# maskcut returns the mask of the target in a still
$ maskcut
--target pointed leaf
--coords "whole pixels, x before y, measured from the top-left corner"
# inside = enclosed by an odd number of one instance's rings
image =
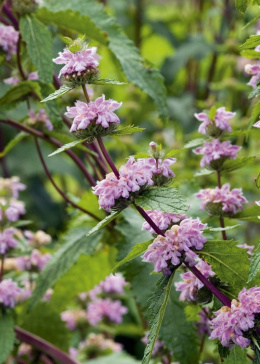
[[[246,157],[242,157],[234,159],[236,160],[231,159],[225,160],[221,168],[221,172],[227,173],[238,169],[244,166],[249,164],[249,163],[254,161],[255,157],[256,156],[248,156]]]
[[[128,126],[119,128],[112,132],[111,135],[117,136],[133,134],[134,133],[141,132],[146,129],[145,128],[141,128],[133,126],[134,125],[130,125]]]
[[[235,347],[231,349],[230,354],[224,361],[225,364],[243,364],[247,363],[247,359],[246,352],[245,350],[238,346],[235,346]]]
[[[0,99],[0,108],[3,109],[13,108],[16,104],[21,102],[22,101],[33,92],[36,93],[39,98],[41,98],[41,94],[40,87],[38,83],[34,81],[22,81],[17,84],[17,85],[10,87],[7,91]]]
[[[101,221],[92,229],[85,235],[88,236],[89,236],[96,232],[104,227],[112,221],[119,215],[121,211],[114,211],[104,219]]]
[[[256,276],[260,269],[260,243],[257,248],[254,252],[252,258],[251,265],[250,263],[249,277],[248,282],[252,281],[255,276]]]
[[[42,102],[46,102],[57,98],[65,94],[73,88],[65,85],[63,85],[59,88],[61,89],[56,90],[55,92],[51,94],[47,97],[44,99],[40,101]]]
[[[5,363],[6,360],[11,351],[12,351],[15,340],[14,327],[15,324],[11,313],[6,313],[6,312],[0,316],[0,364]]]
[[[240,47],[242,50],[247,49],[251,49],[257,47],[259,44],[260,46],[260,35],[254,35],[252,36],[246,40],[246,42]]]
[[[95,81],[94,80],[93,84],[102,85],[124,85],[127,83],[123,82],[122,82],[110,79],[99,79]]]
[[[232,216],[229,216],[232,218],[249,221],[260,223],[259,215],[260,217],[260,206],[255,205],[244,209],[243,211],[236,214]]]
[[[2,152],[0,152],[0,158],[3,157],[11,150],[23,139],[26,137],[28,137],[28,134],[24,132],[20,132],[7,144]]]
[[[57,149],[57,150],[47,156],[49,157],[53,156],[67,150],[72,148],[85,141],[86,141],[87,137],[86,139],[76,140],[72,142],[68,143]],[[83,146],[85,151],[87,151],[89,154],[96,155],[96,153],[94,153],[90,150],[87,147]]]
[[[204,143],[205,141],[205,139],[201,138],[197,138],[199,139],[195,139],[185,144],[183,148],[185,149],[189,149],[195,147],[196,147]]]

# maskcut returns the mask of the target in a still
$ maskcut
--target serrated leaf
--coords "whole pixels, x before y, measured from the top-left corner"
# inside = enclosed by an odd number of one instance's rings
[[[249,277],[248,282],[252,281],[255,276],[256,276],[260,269],[260,243],[257,248],[254,252],[252,258],[249,271]]]
[[[86,234],[86,236],[89,236],[96,232],[104,227],[112,221],[119,215],[121,211],[114,211],[104,219],[97,224],[93,229]]]
[[[249,94],[248,98],[251,99],[258,96],[260,93],[260,86],[257,86],[257,87],[253,89],[253,91]]]
[[[231,226],[225,226],[224,228],[220,227],[216,228],[210,227],[205,228],[203,231],[205,233],[213,232],[217,232],[229,230],[233,229],[241,225],[239,224]]]
[[[221,172],[223,172],[225,173],[233,171],[243,167],[244,166],[249,164],[249,163],[254,161],[255,157],[256,156],[249,156],[247,157],[241,157],[234,160],[232,159],[225,160],[221,168]]]
[[[53,156],[67,150],[72,148],[85,141],[86,141],[87,137],[86,139],[76,140],[72,142],[68,143],[57,149],[57,150],[47,156],[49,157]],[[88,148],[84,147],[84,150],[88,151],[91,155],[92,154],[92,150],[91,152]]]
[[[260,223],[260,219],[258,218],[260,215],[260,206],[255,205],[247,208],[246,208],[242,211],[232,216],[229,217],[232,218],[249,221]]]
[[[14,328],[15,324],[11,313],[6,312],[0,316],[0,364],[5,363],[6,360],[11,351],[12,351],[15,340]]]
[[[230,354],[224,361],[225,364],[243,364],[247,363],[247,359],[246,352],[245,350],[238,346],[233,346],[235,347],[231,349]]]
[[[92,229],[91,229],[86,237],[86,233],[87,227],[81,228],[72,229],[64,239],[64,243],[60,249],[55,253],[52,256],[50,260],[40,274],[36,282],[36,287],[33,293],[29,307],[31,310],[35,305],[42,297],[48,288],[50,288],[77,260],[81,254],[93,254],[100,240],[102,233]]]
[[[199,321],[200,319],[199,312],[200,314],[201,308],[199,305],[193,304],[195,305],[186,305],[184,309],[187,320],[188,321]]]
[[[126,36],[122,30],[116,23],[114,19],[105,12],[103,5],[93,0],[86,0],[83,2],[80,0],[73,0],[68,3],[61,0],[51,0],[44,6],[54,13],[70,9],[90,18],[95,25],[104,35],[104,39],[107,43],[109,48],[119,62],[128,81],[131,82],[148,94],[155,102],[160,115],[163,120],[167,120],[168,116],[168,110],[166,98],[166,89],[164,85],[164,80],[158,69],[146,67],[143,59],[140,55],[139,51],[131,40]]]
[[[198,138],[193,140],[192,140],[189,142],[185,144],[183,148],[185,149],[189,149],[195,147],[196,147],[204,143],[205,141],[206,140],[202,138]]]
[[[172,157],[185,149],[182,148],[180,149],[174,149],[170,151],[166,154],[165,153],[164,159],[167,158],[168,158]]]
[[[102,85],[126,85],[126,83],[124,82],[122,82],[110,79],[99,79],[95,81],[94,80],[93,84]]]
[[[201,258],[207,261],[212,267],[212,269],[220,279],[223,282],[230,284],[231,287],[233,287],[234,292],[237,293],[247,284],[247,279],[249,268],[250,262],[248,258],[247,251],[236,246],[237,242],[224,240],[213,240],[205,242],[203,249],[197,252]]]
[[[3,157],[11,150],[23,139],[26,137],[28,137],[28,134],[24,132],[20,132],[7,144],[2,152],[0,152],[0,158]]]
[[[60,97],[68,92],[73,88],[65,85],[62,85],[60,88],[53,93],[51,94],[47,97],[44,99],[40,101],[42,102],[46,102],[52,100],[53,100]]]
[[[235,0],[235,5],[238,10],[242,13],[244,13],[246,10],[249,4],[249,0]]]
[[[147,250],[148,246],[151,244],[152,240],[151,240],[135,245],[127,256],[116,264],[116,266],[112,269],[112,273],[115,273],[118,269],[119,267],[128,262],[132,260],[143,253],[143,252]]]
[[[254,35],[252,36],[246,40],[246,42],[240,46],[241,50],[250,49],[257,47],[259,44],[260,46],[260,35]]]
[[[19,28],[23,39],[27,45],[27,50],[30,58],[32,62],[35,66],[38,71],[39,79],[46,82],[52,82],[53,75],[53,71],[52,50],[53,43],[50,31],[42,23],[32,16],[28,15],[22,16],[19,22]]]
[[[143,208],[149,208],[149,210],[153,210],[157,209],[166,213],[174,213],[178,214],[187,212],[188,208],[181,196],[178,193],[177,189],[174,187],[153,187],[143,191],[135,200],[135,203],[139,206]]]
[[[25,97],[31,95],[32,92],[36,93],[39,98],[41,98],[41,94],[40,87],[38,83],[34,81],[22,81],[17,84],[17,85],[10,87],[7,91],[0,99],[0,108],[3,109],[13,108],[16,104],[24,100]]]
[[[222,346],[222,344],[220,343],[218,343],[218,351],[221,359],[222,358],[227,358],[230,354],[230,349],[227,347]]]
[[[169,276],[163,276],[158,282],[155,290],[153,294],[149,300],[150,301],[150,305],[148,310],[149,332],[148,338],[148,342],[146,346],[143,359],[141,364],[149,364],[152,354],[153,349],[158,335],[160,330],[161,325],[167,305],[174,275],[175,271]]]
[[[112,135],[116,136],[127,135],[135,133],[141,132],[146,129],[144,128],[135,127],[134,125],[129,125],[129,126],[118,128],[114,130],[111,134]]]

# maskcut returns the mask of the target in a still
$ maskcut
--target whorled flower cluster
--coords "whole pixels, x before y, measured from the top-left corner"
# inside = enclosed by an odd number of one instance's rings
[[[89,323],[93,326],[97,326],[101,321],[118,323],[122,323],[122,316],[128,312],[127,308],[122,305],[121,301],[117,300],[112,300],[108,298],[103,299],[98,299],[94,301],[89,303],[87,310],[86,316]]]
[[[19,257],[16,259],[16,263],[20,271],[34,271],[38,272],[42,270],[46,265],[50,259],[51,258],[51,254],[47,253],[42,253],[38,250],[34,248],[32,252],[31,252],[30,256],[23,256]]]
[[[246,335],[249,329],[253,329],[256,323],[256,315],[260,313],[260,287],[254,287],[249,289],[244,288],[238,295],[238,301],[234,299],[232,300],[231,307],[224,306],[214,314],[217,316],[211,321],[212,332],[210,338],[211,339],[219,339],[223,346],[231,348],[235,345],[245,348],[249,346],[251,342],[250,337]]]
[[[45,128],[50,131],[53,130],[53,125],[50,120],[48,115],[45,110],[46,109],[40,109],[37,114],[34,110],[30,109],[28,113],[29,114],[29,118],[27,120],[27,124],[31,126],[42,128]]]
[[[151,243],[143,256],[143,261],[148,262],[153,262],[155,272],[161,272],[165,275],[171,275],[171,268],[179,264],[183,261],[187,263],[191,266],[194,266],[198,257],[192,249],[201,250],[207,239],[202,234],[202,230],[207,226],[198,219],[193,219],[189,218],[181,221],[180,225],[173,225],[170,229],[165,232],[165,236],[159,235],[155,238],[152,244]]]
[[[26,211],[25,212],[25,207],[23,202],[15,199],[14,198],[8,199],[1,197],[0,200],[0,221],[7,220],[11,222],[13,222],[17,221],[20,217],[20,215],[24,214]]]
[[[0,196],[2,196],[8,198],[12,197],[16,199],[19,197],[19,191],[22,191],[26,189],[26,186],[20,182],[20,179],[16,176],[14,176],[10,178],[0,178]]]
[[[216,113],[213,121],[210,119],[208,114],[206,113],[195,113],[194,115],[197,120],[201,122],[202,122],[198,130],[201,133],[206,135],[210,128],[215,127],[221,130],[226,130],[230,132],[232,129],[228,121],[234,117],[237,114],[232,112],[226,111],[225,107],[221,107],[216,110]]]
[[[8,228],[6,229],[5,229],[1,232],[0,230],[0,255],[5,255],[8,250],[15,248],[18,246],[18,242],[15,238],[14,236],[15,234],[15,229],[13,228]]]
[[[19,77],[12,77],[14,76],[7,78],[3,80],[5,84],[12,85],[16,85],[23,80]],[[38,80],[38,72],[36,71],[37,72],[32,72],[28,74],[27,79],[28,80]]]
[[[15,282],[10,278],[4,280],[0,282],[0,305],[2,305],[6,307],[14,308],[14,307],[18,302],[22,300],[23,289],[20,288],[16,282]]]
[[[18,40],[19,38],[19,32],[15,30],[13,26],[0,26],[0,46],[7,55],[6,56],[6,60],[8,61],[11,59],[12,55],[16,53]]]
[[[203,189],[198,192],[195,196],[201,199],[201,210],[207,209],[209,213],[214,214],[214,205],[211,204],[220,205],[222,212],[230,212],[236,214],[239,209],[243,210],[243,204],[247,202],[246,198],[243,195],[241,188],[237,188],[230,190],[230,186],[228,182],[220,188],[216,187],[215,189]]]
[[[167,179],[176,176],[170,168],[170,166],[177,160],[172,158],[168,158],[164,160],[157,160],[153,158],[141,159],[134,160],[136,159],[134,157],[130,157],[127,163],[119,168],[119,178],[116,177],[114,173],[107,174],[104,180],[97,182],[96,186],[93,189],[93,193],[99,196],[99,206],[109,212],[111,211],[111,208],[116,207],[118,200],[130,198],[132,193],[138,192],[142,187],[146,187],[154,185],[154,181],[153,178],[160,175]]]
[[[159,229],[163,231],[169,228],[169,226],[179,222],[188,217],[184,214],[164,213],[164,212],[157,210],[147,210],[146,212],[147,214],[158,227]],[[152,234],[156,234],[156,233],[153,228],[152,228],[148,222],[144,222],[142,226],[142,230],[146,230],[150,232]]]
[[[226,159],[230,158],[235,159],[239,150],[241,149],[241,147],[236,145],[232,145],[229,141],[225,141],[221,143],[218,139],[213,139],[213,141],[211,142],[205,142],[203,146],[203,147],[196,148],[196,149],[192,151],[196,154],[203,155],[203,157],[201,160],[200,165],[202,168],[206,165],[211,167],[215,169],[213,164],[212,163],[212,162],[220,159]]]
[[[179,299],[182,301],[196,301],[197,299],[197,295],[198,291],[205,285],[191,272],[187,272],[179,276],[183,279],[181,280],[183,281],[175,283],[176,290],[181,292]],[[197,263],[195,267],[207,278],[215,276],[215,274],[212,270],[210,265],[206,262],[200,259],[199,263]]]
[[[245,67],[245,72],[250,75],[252,76],[250,80],[247,84],[251,86],[253,87],[251,88],[256,88],[257,86],[258,81],[260,77],[260,61],[258,64],[250,65],[252,64],[247,64]]]

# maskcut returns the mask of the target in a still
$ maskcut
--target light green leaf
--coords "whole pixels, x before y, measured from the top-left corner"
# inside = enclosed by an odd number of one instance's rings
[[[256,276],[260,269],[260,243],[257,248],[254,252],[252,258],[251,265],[250,263],[249,277],[248,282],[252,281],[255,276]]]
[[[0,316],[0,364],[5,363],[6,360],[11,351],[12,351],[15,340],[14,328],[15,324],[11,313],[10,312],[8,313],[6,312]]]
[[[48,263],[40,274],[38,278],[36,283],[36,287],[33,293],[29,307],[33,308],[35,305],[42,297],[48,288],[50,288],[77,260],[81,254],[93,254],[101,238],[102,234],[96,230],[92,229],[86,227],[84,228],[79,228],[73,229],[66,235],[64,239],[64,243],[60,249],[53,255]],[[86,237],[86,230],[90,231]]]
[[[197,252],[201,258],[207,261],[212,267],[212,269],[221,280],[223,282],[230,284],[236,294],[246,285],[250,262],[248,258],[247,251],[236,246],[237,242],[230,240],[214,240],[205,242],[203,249]]]
[[[139,206],[143,208],[148,208],[151,210],[157,209],[166,213],[174,213],[178,214],[187,212],[188,208],[181,196],[178,193],[177,189],[174,187],[153,187],[143,191],[135,200],[135,203]]]
[[[147,250],[148,246],[151,244],[152,240],[151,240],[135,245],[130,252],[123,260],[119,261],[116,265],[112,270],[112,273],[115,273],[118,269],[119,267],[128,262],[132,260],[143,253],[143,252]]]
[[[260,172],[257,176],[255,181],[257,189],[258,188],[260,188]]]
[[[249,0],[235,0],[235,5],[238,10],[242,13],[244,13],[246,10],[249,4]]]
[[[253,89],[253,91],[249,94],[248,98],[251,99],[258,96],[260,93],[260,86],[257,86],[257,87]]]
[[[249,49],[253,49],[259,45],[260,45],[260,35],[255,35],[251,36],[251,37],[247,39],[245,43],[240,46],[241,50]]]
[[[45,102],[58,98],[63,95],[65,94],[73,88],[65,85],[62,85],[60,88],[53,93],[49,95],[49,96],[42,100],[41,101],[41,102]]]
[[[210,227],[205,228],[203,231],[204,233],[215,232],[230,230],[235,228],[241,225],[239,224],[231,226],[225,226],[224,228],[220,227],[216,228]]]
[[[187,320],[188,321],[200,321],[200,317],[199,314],[201,310],[201,307],[198,305],[194,304],[192,305],[186,305],[184,309]]]
[[[247,50],[242,50],[241,55],[242,56],[246,58],[253,59],[259,59],[259,52],[256,51],[252,49],[245,49]]]
[[[144,153],[141,152],[136,154],[133,156],[137,159],[142,158],[151,158],[151,155]]]
[[[249,156],[245,157],[242,157],[234,159],[236,160],[230,159],[225,160],[221,168],[221,172],[223,172],[225,173],[233,171],[243,167],[243,166],[247,165],[255,160],[255,156]]]
[[[204,168],[206,169],[201,169],[200,171],[196,172],[194,176],[197,177],[208,175],[212,174],[215,172],[211,170]]]
[[[164,159],[166,158],[170,158],[182,151],[185,149],[183,148],[179,149],[174,149],[165,154]]]
[[[142,131],[146,129],[144,128],[135,127],[134,125],[129,125],[129,126],[118,128],[111,132],[111,135],[117,136],[133,134],[134,133],[142,132]]]
[[[153,294],[149,300],[150,304],[148,311],[149,329],[148,342],[146,346],[143,359],[141,364],[149,364],[152,354],[153,349],[158,335],[160,330],[170,293],[174,276],[174,272],[169,276],[163,276],[157,283],[156,288]]]
[[[102,85],[124,85],[127,83],[123,82],[122,82],[110,79],[97,79],[97,80],[93,82],[93,84]]]
[[[83,139],[79,140],[76,140],[72,142],[68,143],[57,149],[57,150],[47,156],[49,157],[53,156],[67,150],[72,148],[76,146],[80,143],[82,143],[87,139]],[[89,148],[85,148],[86,150],[90,152],[91,155],[92,153],[93,152],[87,149]]]
[[[10,87],[7,91],[0,99],[0,108],[2,109],[6,109],[13,108],[16,104],[22,102],[20,101],[24,101],[27,96],[31,95],[32,92],[36,93],[39,98],[41,98],[41,94],[40,87],[38,83],[34,81],[22,81],[17,84],[17,85]]]
[[[19,22],[20,31],[23,39],[27,45],[27,50],[30,58],[32,62],[35,66],[38,71],[39,79],[46,82],[52,82],[53,75],[53,71],[52,50],[53,43],[50,31],[40,22],[35,18],[27,14],[27,15],[22,16]]]
[[[231,349],[230,354],[225,360],[224,358],[224,363],[227,364],[243,364],[247,363],[247,360],[246,351],[238,346],[235,346],[235,347]]]
[[[195,147],[196,147],[204,143],[205,141],[206,140],[202,138],[198,138],[193,140],[192,140],[189,142],[185,144],[183,148],[185,149],[189,149]]]
[[[0,152],[0,158],[3,157],[11,150],[23,139],[26,137],[28,137],[28,134],[24,132],[20,132],[7,144],[2,152]]]
[[[89,236],[96,232],[104,227],[112,221],[119,215],[121,211],[114,211],[104,219],[98,223],[95,227],[88,232],[86,236]]]

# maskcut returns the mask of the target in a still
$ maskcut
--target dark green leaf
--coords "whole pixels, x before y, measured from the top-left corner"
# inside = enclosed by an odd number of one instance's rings
[[[38,71],[39,79],[46,82],[52,82],[53,75],[52,46],[53,43],[50,31],[40,22],[32,16],[28,15],[23,15],[20,20],[19,25],[22,38],[27,44],[27,50],[30,58],[32,62],[35,66]]]
[[[15,340],[14,328],[15,324],[11,313],[4,313],[0,318],[0,364],[5,363],[6,360],[11,351],[12,351]]]
[[[242,50],[247,49],[253,49],[259,45],[260,45],[260,35],[254,35],[252,36],[246,40],[246,42],[240,47]]]
[[[238,10],[242,13],[244,13],[246,10],[249,4],[249,0],[235,0],[235,5]]]
[[[235,347],[231,349],[230,354],[224,361],[225,364],[243,364],[247,363],[247,359],[246,352],[245,350],[238,346],[235,346]]]
[[[135,199],[135,203],[139,206],[143,208],[148,208],[151,210],[157,209],[166,213],[174,213],[178,214],[187,212],[188,207],[187,206],[182,198],[178,193],[176,188],[172,187],[153,187],[144,191]]]
[[[155,290],[153,294],[149,300],[150,304],[148,311],[149,329],[148,342],[146,346],[143,359],[141,364],[149,364],[152,354],[156,339],[157,339],[164,316],[170,292],[172,286],[172,282],[174,277],[174,273],[172,273],[171,276],[162,277],[158,282]]]
[[[53,100],[45,104],[45,109],[48,114],[51,121],[54,127],[54,130],[61,129],[63,125],[63,122],[61,114],[61,107],[60,100],[56,99]],[[46,84],[45,82],[41,82],[40,84],[41,88],[42,96],[44,98],[51,94],[51,93],[55,92],[55,87],[51,84]],[[53,130],[52,132],[52,137],[53,135]]]
[[[4,156],[11,150],[23,139],[28,136],[28,134],[24,132],[20,132],[7,144],[2,152],[0,152],[0,158]]]
[[[88,361],[83,362],[83,364],[112,364],[110,363],[117,364],[140,364],[141,362],[137,360],[123,352],[121,353],[116,353],[106,356],[102,356],[102,357],[91,360],[86,360]]]
[[[236,246],[237,242],[224,240],[213,240],[205,242],[203,249],[197,252],[201,258],[205,260],[212,265],[212,269],[221,280],[223,282],[230,284],[231,287],[233,287],[234,292],[237,293],[246,285],[250,262],[248,258],[247,251]]]
[[[218,343],[218,351],[221,358],[227,358],[230,354],[230,349],[227,347],[222,346],[222,344],[220,343]]]
[[[112,273],[115,273],[118,269],[119,267],[128,262],[132,260],[143,253],[143,252],[147,250],[148,246],[151,244],[152,240],[151,240],[135,245],[130,252],[123,260],[119,261],[116,265],[112,270]]]
[[[58,98],[63,95],[65,94],[73,88],[71,87],[69,87],[65,85],[64,85],[60,87],[61,88],[55,91],[55,92],[51,94],[47,97],[45,99],[41,100],[41,102],[45,102]]]
[[[132,125],[130,125],[128,126],[115,129],[116,130],[112,132],[111,135],[118,136],[131,134],[141,132],[146,129],[142,128],[136,127]]]
[[[99,79],[95,81],[94,80],[93,84],[102,85],[124,85],[127,83],[123,82],[122,82],[110,79]]]
[[[221,169],[222,170],[220,171],[225,173],[233,171],[243,167],[243,166],[247,165],[255,160],[255,156],[247,156],[249,157],[244,157],[236,158],[235,160],[231,159],[227,159],[223,164]]]
[[[260,269],[260,243],[255,251],[254,251],[251,263],[250,265],[249,276],[248,282],[252,281],[252,279],[256,276]]]
[[[230,217],[232,218],[249,221],[260,223],[260,219],[257,217],[260,216],[260,206],[255,205],[247,208],[246,208],[242,211]]]
[[[40,99],[41,97],[40,87],[38,83],[34,81],[22,81],[17,84],[17,85],[10,87],[6,93],[0,98],[0,108],[3,109],[13,108],[15,104],[16,104],[24,100],[26,96],[30,96],[33,91]]]

